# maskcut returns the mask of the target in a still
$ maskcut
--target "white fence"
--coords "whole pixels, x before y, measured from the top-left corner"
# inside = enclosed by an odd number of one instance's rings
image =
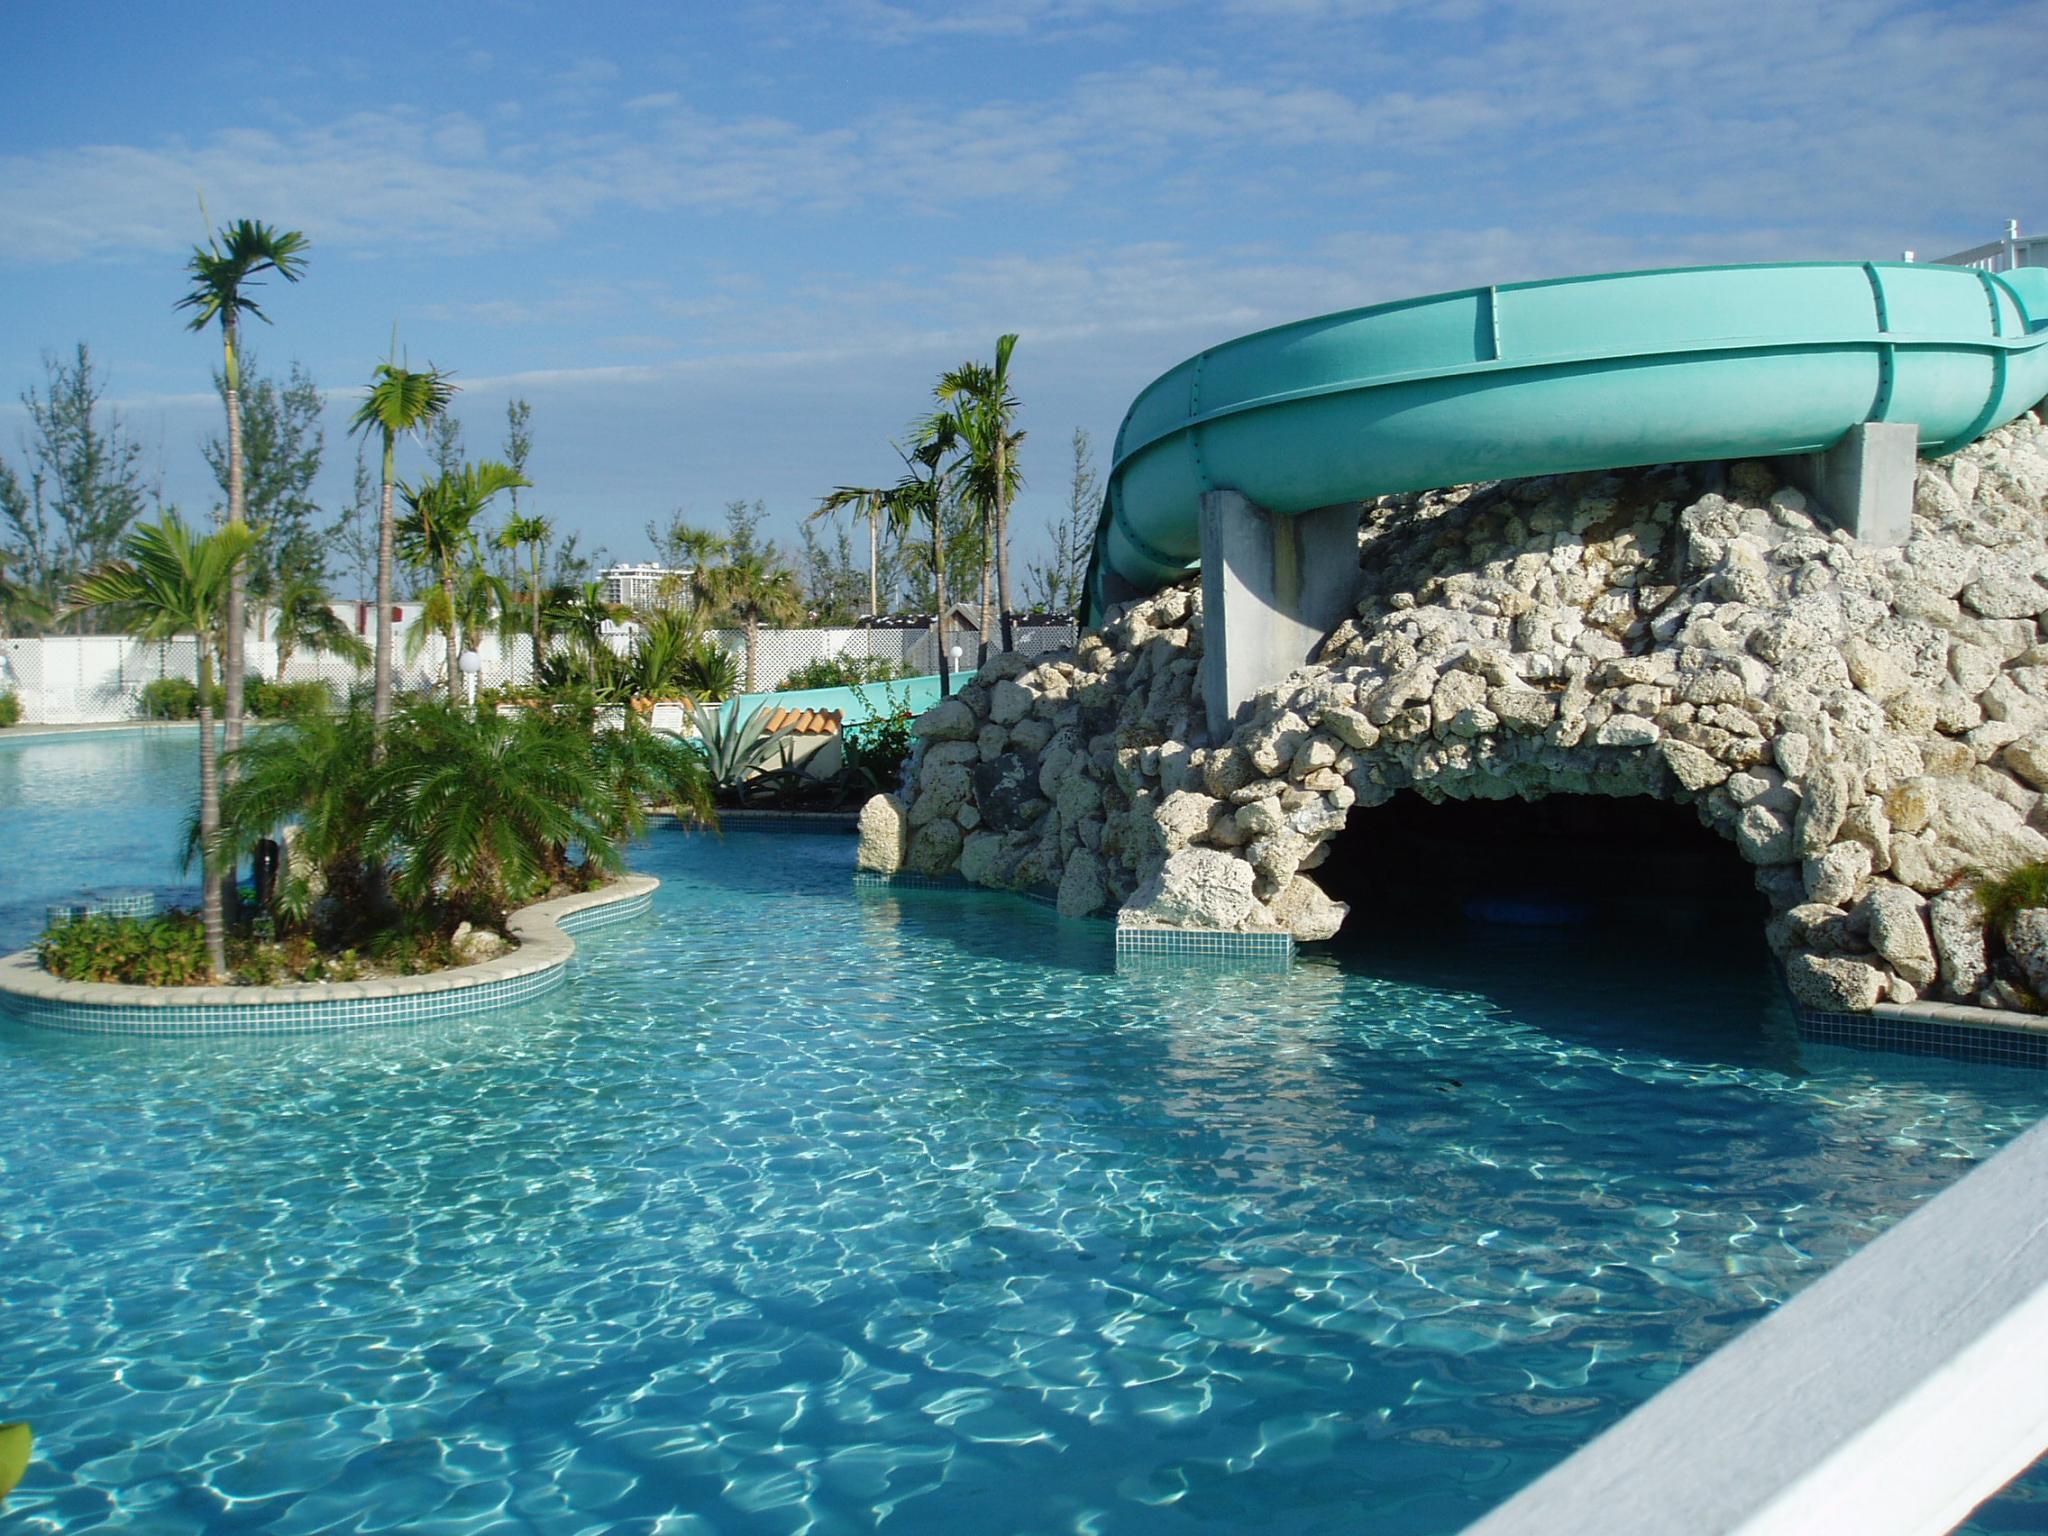
[[[190,638],[146,643],[117,635],[0,640],[0,691],[19,695],[26,724],[110,723],[141,717],[143,688],[165,677],[196,682],[196,646]],[[759,688],[774,689],[796,668],[824,658],[871,658],[885,661],[909,676],[938,671],[937,644],[929,628],[759,630],[756,677]],[[278,676],[276,643],[251,637],[245,648],[250,675],[275,682],[327,681],[343,692],[369,681],[369,670],[332,657],[295,650],[283,678]],[[479,647],[481,687],[526,684],[532,677],[530,641],[522,636],[505,645],[488,636]],[[397,637],[394,684],[399,693],[431,693],[445,678],[444,646],[438,635],[428,635],[416,661],[406,664],[403,633]],[[1035,655],[1072,645],[1076,629],[1071,625],[1024,625],[1016,631],[1018,650]],[[744,672],[745,632],[721,629],[710,636],[733,654]],[[955,633],[966,667],[974,666],[977,636]],[[632,647],[633,632],[623,629],[607,638],[622,653]]]

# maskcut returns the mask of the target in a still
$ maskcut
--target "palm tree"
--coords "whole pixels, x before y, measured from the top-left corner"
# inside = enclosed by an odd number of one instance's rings
[[[536,677],[542,649],[541,616],[541,553],[554,531],[547,519],[539,516],[522,516],[517,513],[515,492],[515,512],[497,536],[498,547],[509,550],[522,546],[529,550],[531,577],[528,600],[531,626],[531,667]]]
[[[208,962],[216,978],[225,971],[225,891],[216,842],[220,824],[219,763],[210,702],[213,685],[213,639],[225,618],[236,572],[255,539],[245,524],[230,523],[208,536],[197,536],[172,512],[157,524],[137,526],[126,538],[122,557],[87,575],[74,586],[70,600],[76,608],[114,609],[127,632],[145,640],[166,640],[189,632],[196,637],[197,652],[200,777],[199,853],[202,863],[202,914]]]
[[[664,534],[668,549],[674,558],[687,562],[688,571],[664,578],[658,593],[658,600],[665,604],[686,598],[693,621],[701,623],[709,598],[710,570],[730,546],[730,540],[715,531],[676,523]]]
[[[757,688],[758,629],[763,622],[777,625],[796,621],[804,615],[804,605],[793,574],[771,545],[764,551],[749,551],[706,573],[706,590],[710,605],[722,614],[740,622],[746,634],[746,690],[753,693]]]
[[[814,520],[850,508],[867,523],[870,551],[868,616],[879,616],[879,532],[889,494],[886,488],[839,486],[821,500],[820,505],[811,515]]]
[[[244,219],[225,226],[194,250],[187,263],[192,289],[174,307],[194,311],[187,327],[196,332],[219,319],[224,355],[223,391],[228,419],[228,526],[246,528],[246,508],[240,391],[239,328],[243,314],[269,321],[247,291],[267,271],[295,284],[304,271],[310,242],[300,231],[278,231],[264,223]],[[225,747],[230,753],[240,745],[243,723],[244,663],[244,572],[238,558],[232,572],[224,615],[223,701],[226,724]]]
[[[475,522],[498,493],[530,483],[502,463],[488,461],[445,473],[426,486],[402,488],[408,514],[396,527],[402,553],[409,563],[438,571],[443,602],[441,618],[447,645],[446,678],[451,701],[459,697],[457,567],[476,544]]]
[[[380,729],[391,713],[392,605],[394,597],[394,533],[395,444],[400,433],[415,432],[445,413],[457,389],[443,373],[430,367],[417,373],[388,362],[379,365],[366,397],[351,418],[350,432],[378,432],[382,441],[382,491],[379,532],[373,716]]]
[[[952,471],[948,463],[960,447],[959,424],[954,415],[942,411],[925,420],[918,428],[916,447],[909,453],[898,450],[906,465],[906,474],[889,493],[887,506],[891,522],[900,536],[918,521],[926,522],[931,532],[930,552],[936,604],[935,625],[942,699],[950,695],[951,671],[948,643],[948,597],[945,578],[944,517],[947,482]]]
[[[1013,626],[1007,521],[1010,501],[1021,484],[1014,452],[1026,435],[1013,427],[1018,402],[1010,392],[1009,364],[1018,336],[1009,332],[998,338],[994,365],[969,362],[943,375],[935,392],[941,401],[952,406],[968,456],[964,474],[968,495],[992,523],[1003,650],[1013,649]]]
[[[277,679],[283,682],[290,660],[297,650],[340,657],[359,667],[371,660],[371,648],[334,614],[325,584],[315,575],[305,571],[283,572],[274,596],[276,607]]]
[[[382,855],[378,837],[377,779],[369,768],[375,755],[376,733],[372,716],[358,706],[334,713],[316,712],[296,717],[287,728],[256,733],[240,750],[237,781],[222,793],[220,846],[227,856],[239,860],[288,825],[294,828],[291,855],[282,868],[272,896],[273,912],[290,925],[309,925],[322,885],[335,926],[361,925],[376,916]]]
[[[502,640],[523,632],[523,624],[514,616],[515,604],[505,582],[476,562],[467,563],[456,580],[452,616],[446,591],[438,585],[427,594],[418,622],[408,629],[403,654],[407,664],[415,663],[424,651],[431,629],[446,635],[452,619],[461,652],[478,648],[485,633],[497,633]]]

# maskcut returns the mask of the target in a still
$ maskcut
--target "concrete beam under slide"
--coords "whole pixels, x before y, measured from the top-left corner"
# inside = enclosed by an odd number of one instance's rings
[[[1242,719],[1249,701],[1260,691],[1306,664],[1321,641],[1353,612],[1360,585],[1357,503],[1338,504],[1293,516],[1275,515],[1232,489],[1206,491],[1200,506],[1200,545],[1204,602],[1204,699],[1210,738],[1220,740]]]
[[[1777,461],[1794,484],[1818,501],[1817,511],[1865,545],[1876,547],[1899,547],[1910,539],[1915,498],[1920,428],[1912,423],[1874,422],[1853,427],[1832,447],[1819,453],[1788,456]]]

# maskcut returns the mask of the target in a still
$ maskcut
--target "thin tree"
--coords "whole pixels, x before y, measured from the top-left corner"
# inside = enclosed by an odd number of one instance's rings
[[[542,551],[552,535],[552,525],[541,516],[521,516],[517,510],[517,490],[513,489],[514,512],[498,534],[496,542],[500,548],[511,550],[524,546],[530,553],[530,583],[527,598],[529,611],[531,646],[531,669],[536,679],[542,654],[541,591],[541,567]],[[516,471],[519,465],[510,466]]]
[[[81,609],[112,609],[128,632],[144,640],[166,640],[189,632],[196,638],[197,656],[200,776],[199,853],[202,865],[202,918],[208,964],[217,980],[225,971],[226,886],[234,872],[219,869],[220,787],[218,748],[210,702],[213,688],[213,637],[225,618],[235,571],[255,540],[247,527],[230,524],[207,536],[197,536],[172,512],[158,523],[137,527],[125,541],[123,558],[105,564],[73,586],[70,600]]]
[[[228,429],[227,462],[228,527],[247,528],[239,337],[243,315],[269,321],[247,290],[256,286],[261,275],[270,272],[295,284],[304,272],[310,243],[300,231],[280,231],[260,222],[245,219],[231,223],[209,237],[207,245],[195,247],[186,265],[193,286],[175,307],[194,311],[187,327],[196,332],[219,320],[223,350],[222,386]],[[233,753],[240,746],[243,728],[245,571],[239,555],[232,570],[224,614],[223,695],[226,752]]]
[[[890,492],[884,488],[839,486],[822,499],[817,509],[809,515],[813,520],[850,509],[867,523],[870,552],[868,575],[869,598],[868,614],[872,617],[881,615],[879,588],[880,530]]]
[[[401,549],[408,562],[438,574],[443,602],[441,612],[446,642],[446,679],[451,701],[459,699],[459,611],[455,576],[463,558],[474,550],[477,540],[476,523],[496,494],[528,483],[506,465],[488,461],[449,472],[421,488],[403,487],[407,513],[396,529]]]
[[[273,595],[276,611],[277,681],[284,681],[291,658],[299,651],[339,657],[359,667],[371,661],[371,648],[334,613],[331,598],[317,571],[298,569],[283,572]]]
[[[1014,452],[1025,436],[1013,426],[1019,402],[1010,392],[1009,364],[1018,336],[1008,332],[997,339],[994,365],[966,363],[942,376],[936,391],[941,402],[952,406],[969,459],[965,470],[968,489],[986,516],[992,514],[1002,649],[1014,649],[1012,592],[1009,563],[1008,512],[1012,498],[1021,485]]]
[[[951,670],[948,643],[948,597],[946,581],[945,509],[949,462],[960,448],[958,421],[950,412],[938,412],[919,426],[915,447],[908,453],[898,450],[906,465],[906,474],[889,493],[888,516],[901,535],[921,521],[930,528],[935,604],[935,631],[942,699],[951,696]]]
[[[738,620],[746,636],[746,692],[757,692],[758,629],[764,622],[773,625],[791,623],[803,616],[804,606],[793,575],[772,545],[744,551],[709,573],[706,592],[711,606],[723,616]]]
[[[445,413],[457,390],[443,373],[431,367],[414,372],[389,361],[378,366],[366,397],[351,418],[351,432],[378,433],[382,444],[382,480],[377,561],[377,625],[375,641],[373,716],[380,730],[389,719],[391,708],[392,631],[391,613],[394,596],[394,536],[395,446],[399,434],[415,432]]]

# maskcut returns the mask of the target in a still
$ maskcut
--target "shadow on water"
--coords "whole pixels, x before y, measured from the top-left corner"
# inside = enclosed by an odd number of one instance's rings
[[[1768,911],[1735,847],[1699,824],[1689,808],[1652,800],[1561,795],[1539,800],[1429,802],[1406,793],[1379,809],[1354,816],[1315,876],[1352,911],[1337,939],[1304,952],[1314,960],[1385,980],[1481,993],[1523,1022],[1563,1038],[1606,1047],[1628,1044],[1691,1059],[1739,1060],[1792,1072],[1801,1070],[1794,1022],[1761,933]]]

